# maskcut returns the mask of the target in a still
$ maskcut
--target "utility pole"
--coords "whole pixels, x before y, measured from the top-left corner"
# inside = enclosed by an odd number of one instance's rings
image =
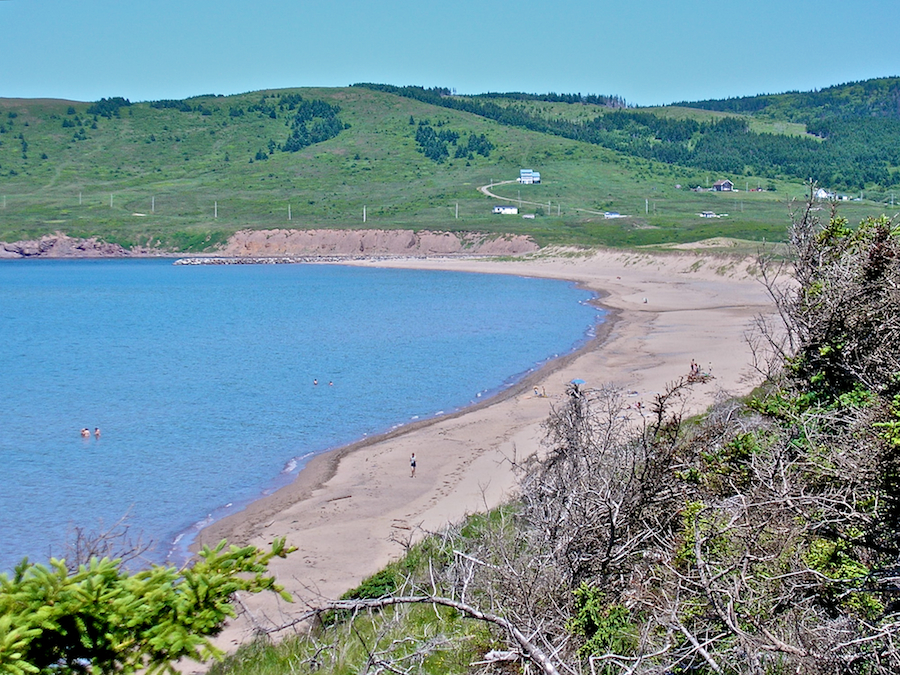
[[[646,199],[645,197],[645,214],[649,214],[649,199]]]
[[[79,206],[83,205],[82,204],[82,192],[79,192]]]
[[[214,201],[214,219],[217,219],[217,201]]]
[[[367,218],[366,207],[364,204],[363,211],[363,223],[366,223]]]
[[[110,194],[110,208],[113,208],[113,194]]]
[[[458,219],[459,206],[457,201],[456,203],[455,214],[455,218]]]
[[[151,199],[151,213],[155,213],[155,196],[152,196]]]
[[[291,210],[291,206],[292,205],[288,204],[288,221],[291,221],[292,217]]]

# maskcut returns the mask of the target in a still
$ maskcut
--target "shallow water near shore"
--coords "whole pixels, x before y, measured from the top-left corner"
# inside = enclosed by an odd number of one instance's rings
[[[499,275],[347,267],[334,265],[173,266],[169,260],[69,260],[0,262],[0,337],[5,357],[0,373],[0,453],[4,470],[0,486],[0,570],[8,570],[26,555],[35,561],[62,554],[67,533],[76,525],[95,530],[128,514],[132,527],[154,541],[153,558],[179,560],[196,527],[288,482],[310,456],[401,425],[465,407],[503,389],[548,360],[574,349],[591,335],[603,312],[588,304],[591,294],[564,282]],[[102,429],[100,439],[79,437],[83,427]]]

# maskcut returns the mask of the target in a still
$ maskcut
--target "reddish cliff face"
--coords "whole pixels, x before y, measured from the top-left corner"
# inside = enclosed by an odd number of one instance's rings
[[[226,245],[218,254],[229,256],[294,256],[298,255],[359,256],[380,255],[417,256],[467,254],[478,255],[513,255],[534,251],[539,248],[530,238],[519,235],[504,235],[492,238],[488,235],[423,231],[391,230],[242,230],[230,237]]]
[[[216,252],[216,256],[245,257],[331,256],[383,256],[480,255],[516,255],[537,250],[538,246],[528,237],[517,235],[460,234],[441,232],[396,230],[242,230],[231,236],[225,246]],[[0,258],[46,257],[51,258],[93,257],[142,257],[168,255],[173,253],[147,248],[128,249],[94,239],[76,239],[60,233],[36,239],[8,243],[0,242]]]

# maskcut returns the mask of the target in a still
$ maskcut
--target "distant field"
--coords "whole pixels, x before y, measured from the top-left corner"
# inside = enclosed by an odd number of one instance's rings
[[[629,245],[690,241],[714,236],[782,240],[788,220],[787,200],[804,196],[803,185],[751,177],[730,177],[739,188],[774,185],[776,192],[720,194],[694,193],[686,188],[726,177],[629,158],[593,145],[501,125],[477,116],[371,90],[350,88],[288,90],[188,100],[203,112],[153,108],[146,102],[119,109],[120,118],[89,115],[88,104],[62,101],[0,100],[0,231],[0,241],[34,238],[58,230],[74,236],[96,236],[115,243],[160,245],[195,251],[219,243],[238,228],[372,227],[530,233],[541,243]],[[294,153],[269,149],[285,141],[291,129],[289,111],[276,111],[274,116],[248,111],[266,93],[270,101],[289,92],[341,106],[340,119],[350,126],[336,137]],[[495,146],[488,157],[452,159],[438,165],[417,151],[414,137],[420,121],[437,129],[450,129],[465,139],[470,134],[484,134]],[[477,192],[478,186],[515,178],[523,166],[543,172],[544,185],[497,188],[502,196],[550,203],[531,220],[490,214],[494,201]],[[596,115],[597,106],[535,103],[550,114],[565,111]],[[843,212],[852,220],[882,211],[884,206],[849,204]],[[621,212],[631,217],[614,221],[575,209]],[[700,219],[701,211],[728,213],[728,218]]]

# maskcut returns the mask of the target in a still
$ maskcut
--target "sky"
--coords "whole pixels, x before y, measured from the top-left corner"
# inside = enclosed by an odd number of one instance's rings
[[[55,98],[89,101],[117,95],[138,101],[305,86],[344,86],[357,82],[450,87],[463,94],[496,91],[548,92],[617,95],[637,105],[815,89],[862,79],[900,75],[900,3],[896,0],[771,0],[716,2],[660,0],[480,1],[364,0],[151,0],[0,0],[0,97]]]

